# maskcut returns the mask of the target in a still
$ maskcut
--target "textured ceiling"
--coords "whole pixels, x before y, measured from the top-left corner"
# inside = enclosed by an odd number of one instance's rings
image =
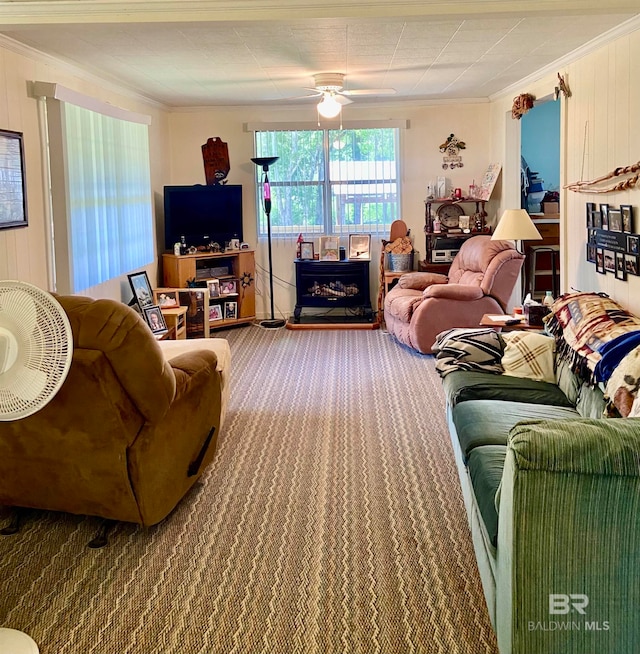
[[[216,11],[228,13],[194,21],[210,3],[186,2],[180,4],[163,0],[127,3],[128,13],[117,3],[91,0],[39,2],[0,2],[0,32],[11,40],[65,61],[170,107],[261,104],[285,102],[308,93],[305,88],[313,85],[313,74],[321,72],[345,72],[345,89],[395,89],[394,100],[486,99],[640,15],[637,2],[607,2],[605,9],[586,2],[554,2],[552,16],[523,10],[519,2],[477,0],[473,2],[422,3],[420,16],[411,2],[350,3],[351,15],[344,16],[346,4],[314,5],[311,12],[307,2],[255,0],[262,12],[273,9],[272,16],[257,20],[248,3],[215,2]],[[356,102],[388,101],[388,96],[362,96]]]

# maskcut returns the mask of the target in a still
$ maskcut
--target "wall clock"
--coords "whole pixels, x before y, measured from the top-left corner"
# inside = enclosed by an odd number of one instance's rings
[[[443,226],[450,228],[457,228],[459,225],[459,220],[460,216],[464,215],[464,210],[460,205],[451,203],[443,203],[437,210],[437,216]]]

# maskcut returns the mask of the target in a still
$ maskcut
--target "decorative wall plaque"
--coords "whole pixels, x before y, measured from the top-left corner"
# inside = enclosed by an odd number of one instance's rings
[[[228,150],[228,144],[224,142],[218,137],[213,137],[208,139],[206,143],[202,145],[202,151],[205,173],[206,185],[224,184],[230,169],[230,164]]]

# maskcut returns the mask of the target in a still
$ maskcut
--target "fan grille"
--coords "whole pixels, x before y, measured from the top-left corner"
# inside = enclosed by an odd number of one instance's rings
[[[17,281],[0,281],[0,335],[4,334],[4,354],[0,348],[0,421],[8,421],[23,418],[41,409],[57,392],[65,379],[71,364],[73,344],[71,328],[65,312],[52,295],[35,286]],[[12,344],[15,351],[13,357],[7,354]]]

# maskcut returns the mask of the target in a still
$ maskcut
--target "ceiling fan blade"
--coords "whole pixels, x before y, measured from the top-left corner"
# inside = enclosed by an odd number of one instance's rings
[[[344,106],[348,104],[353,103],[353,100],[351,100],[340,93],[339,93],[334,96],[334,97],[337,102],[341,105]]]
[[[391,88],[381,88],[379,89],[367,89],[345,90],[340,91],[341,94],[348,96],[380,95],[392,95],[396,93],[396,90]]]

